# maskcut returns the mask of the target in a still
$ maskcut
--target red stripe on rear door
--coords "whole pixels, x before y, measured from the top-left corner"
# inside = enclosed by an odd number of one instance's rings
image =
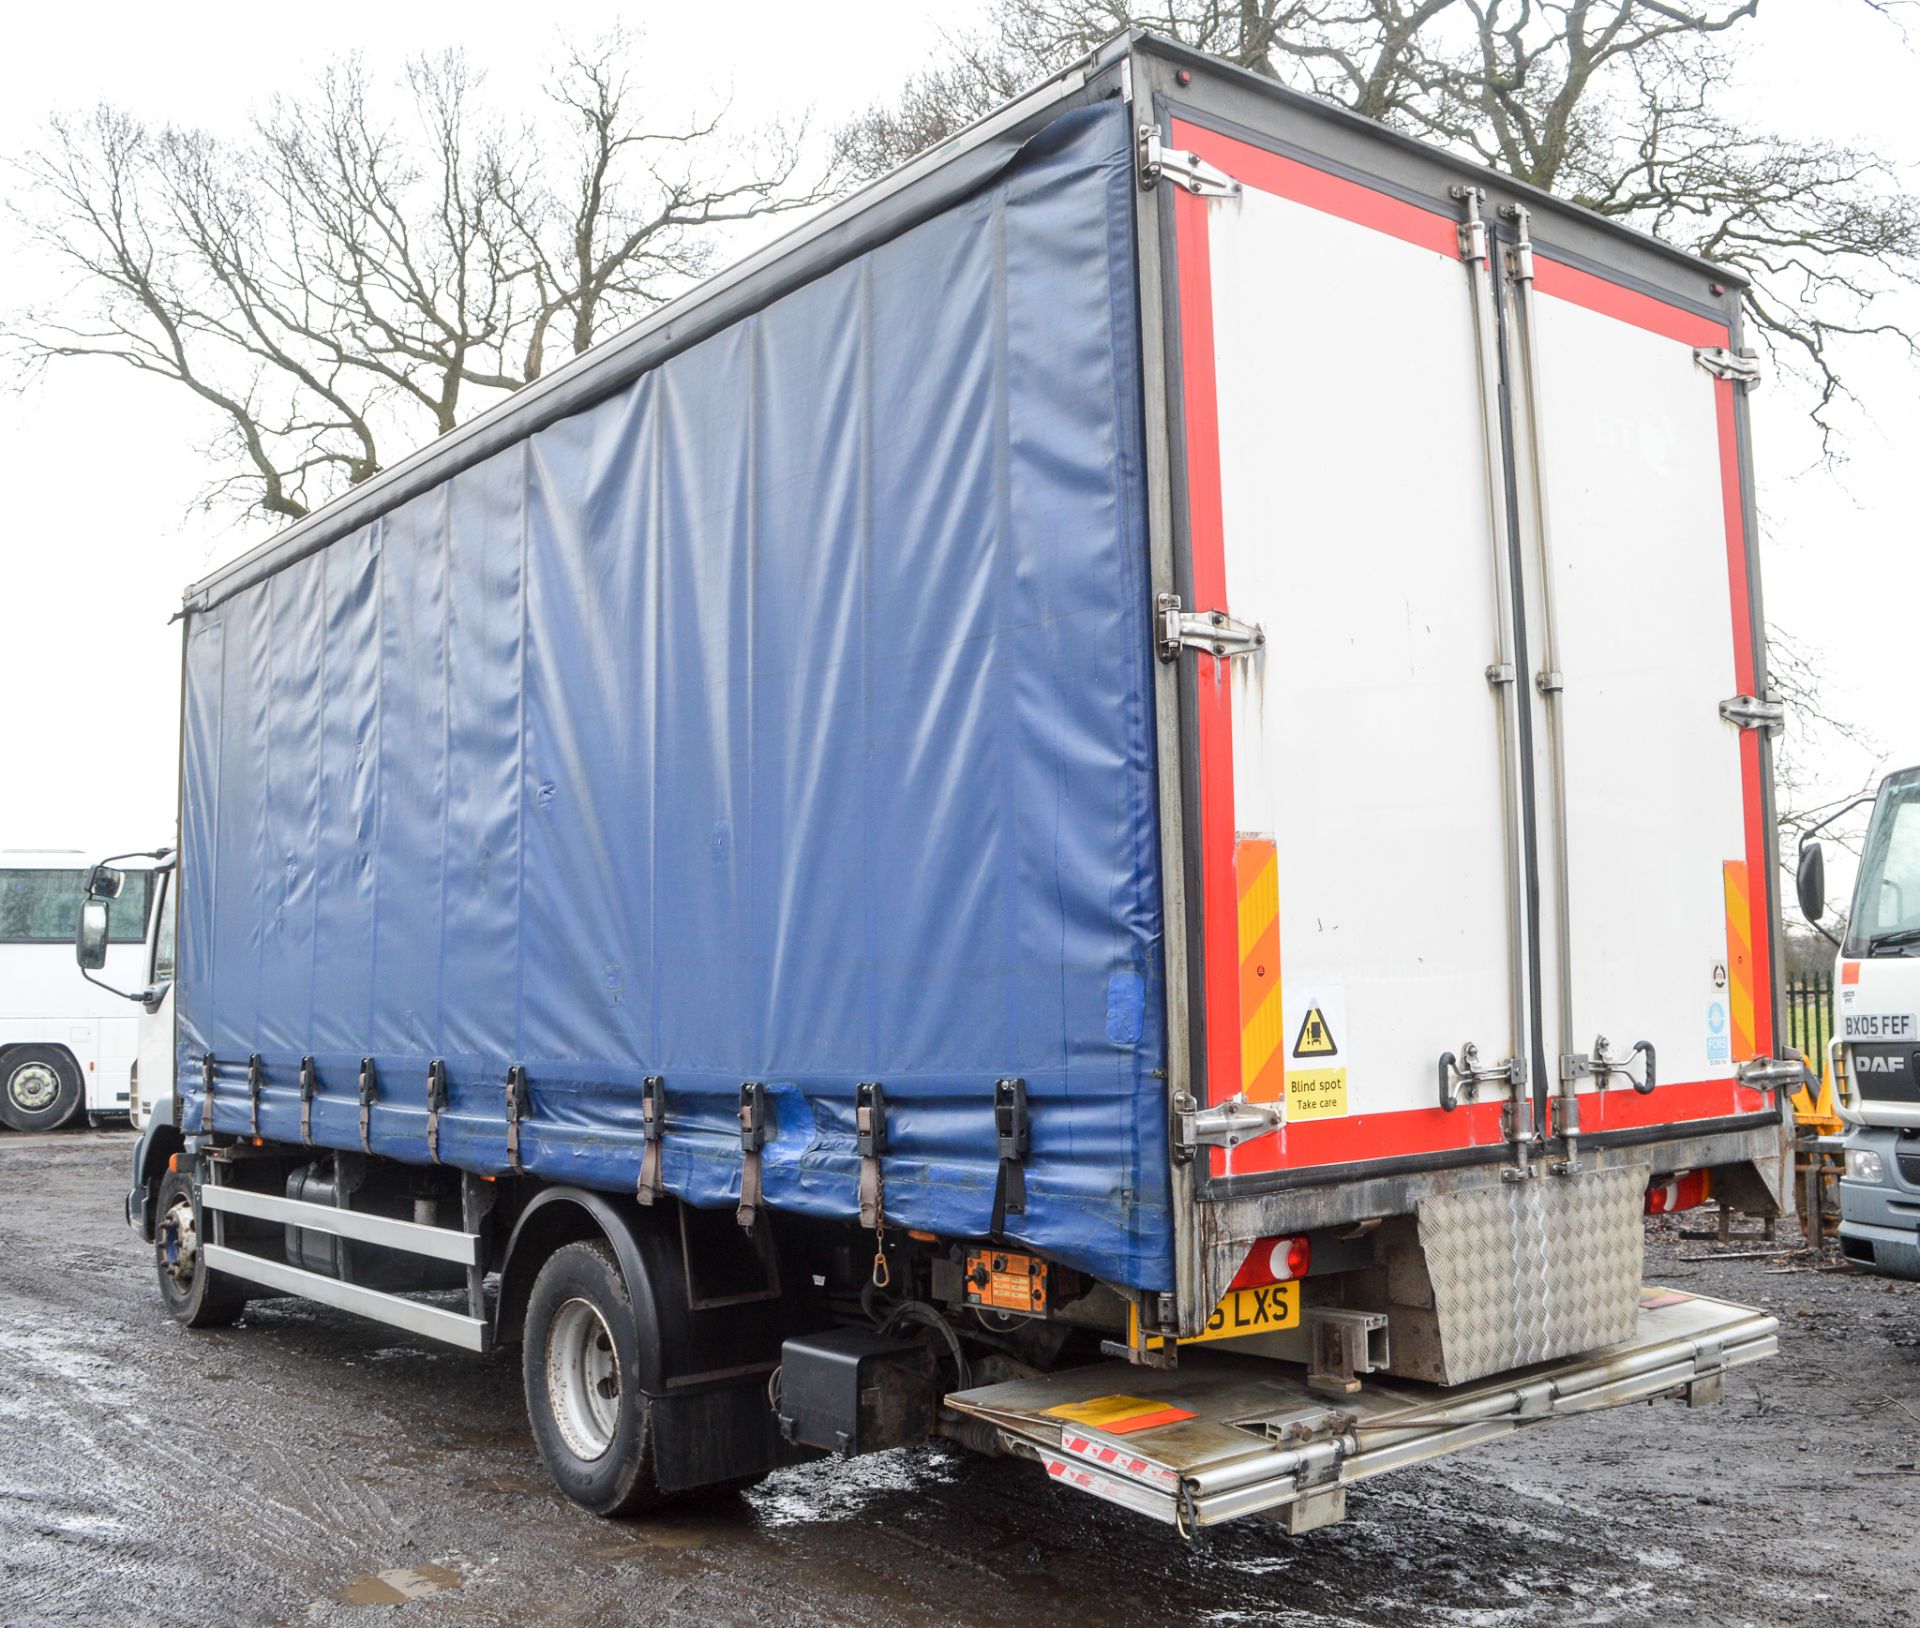
[[[1455,258],[1459,251],[1458,226],[1454,217],[1398,198],[1362,184],[1176,118],[1171,125],[1171,143],[1181,151],[1192,151],[1227,171],[1236,181]]]
[[[1727,325],[1607,280],[1591,273],[1537,254],[1535,264],[1535,292],[1558,298],[1690,346],[1724,346],[1729,342]]]
[[[1773,872],[1773,839],[1765,817],[1759,732],[1743,729],[1740,737],[1747,869],[1750,882],[1751,963],[1755,972],[1753,1041],[1757,1055],[1772,1056],[1774,1047],[1768,878]],[[1733,381],[1715,381],[1715,405],[1719,440],[1737,694],[1755,694],[1756,674],[1751,591]],[[1765,1101],[1761,1092],[1748,1093],[1757,1107]]]

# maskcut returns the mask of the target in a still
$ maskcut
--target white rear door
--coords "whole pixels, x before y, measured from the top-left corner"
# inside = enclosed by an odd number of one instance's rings
[[[1263,631],[1253,651],[1191,647],[1206,1101],[1280,1104],[1280,1127],[1209,1157],[1212,1195],[1342,1173],[1495,1161],[1572,1123],[1536,1110],[1565,1086],[1580,1096],[1580,1134],[1644,1140],[1662,1127],[1761,1112],[1766,1098],[1735,1083],[1737,1064],[1772,1050],[1765,872],[1771,861],[1758,737],[1721,715],[1721,702],[1756,691],[1733,385],[1699,358],[1730,343],[1725,323],[1539,252],[1530,259],[1462,228],[1461,198],[1416,199],[1176,118],[1169,137],[1240,185],[1233,196],[1174,195],[1190,602]]]
[[[1503,655],[1499,534],[1480,410],[1480,355],[1454,219],[1219,134],[1174,122],[1174,147],[1196,150],[1243,185],[1238,198],[1176,200],[1193,607],[1262,626],[1266,643],[1250,657],[1196,656],[1208,1101],[1284,1102],[1282,1128],[1213,1158],[1213,1176],[1237,1180],[1363,1160],[1503,1157],[1502,1086],[1448,1113],[1439,1106],[1437,1059],[1472,1044],[1490,1065],[1524,1050],[1524,992],[1516,1010],[1510,845],[1516,823],[1503,772],[1502,698],[1488,671]]]
[[[1522,500],[1524,539],[1532,573],[1529,625],[1545,628],[1551,593],[1564,759],[1566,947],[1550,956],[1545,1027],[1569,1056],[1631,1059],[1630,1074],[1594,1069],[1576,1076],[1584,1135],[1760,1111],[1766,1099],[1733,1084],[1736,1066],[1773,1048],[1765,868],[1771,864],[1758,737],[1721,715],[1720,702],[1755,691],[1746,544],[1732,383],[1701,364],[1730,343],[1726,325],[1556,259],[1536,253],[1533,298],[1513,284],[1511,318],[1522,482],[1539,472],[1539,510]],[[1538,695],[1539,784],[1553,786],[1546,697]],[[1646,1096],[1627,1087],[1645,1081],[1647,1053],[1633,1054],[1636,1041],[1650,1047],[1658,1087]],[[1543,909],[1556,925],[1561,888],[1547,886]],[[1551,832],[1542,841],[1542,866],[1558,864]],[[1538,417],[1526,413],[1528,383],[1538,388]]]

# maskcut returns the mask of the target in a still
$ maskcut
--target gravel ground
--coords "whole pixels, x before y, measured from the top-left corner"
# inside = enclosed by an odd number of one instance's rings
[[[1222,1529],[1191,1550],[1158,1526],[1047,1483],[1034,1466],[933,1449],[786,1472],[722,1508],[629,1524],[592,1520],[551,1493],[528,1438],[514,1362],[431,1348],[340,1313],[284,1301],[261,1304],[234,1330],[190,1334],[163,1318],[146,1250],[120,1221],[125,1133],[0,1138],[0,1623],[436,1623],[899,1624],[1265,1623],[1518,1628],[1533,1624],[1912,1625],[1920,1615],[1920,1286],[1778,1260],[1683,1261],[1710,1248],[1665,1226],[1650,1240],[1649,1277],[1772,1310],[1783,1322],[1780,1357],[1733,1374],[1720,1407],[1639,1406],[1552,1426],[1356,1489],[1346,1524],[1292,1541],[1257,1520]]]

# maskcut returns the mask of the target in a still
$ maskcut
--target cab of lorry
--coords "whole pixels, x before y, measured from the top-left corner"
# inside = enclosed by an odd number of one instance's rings
[[[1836,945],[1836,1014],[1828,1061],[1839,1093],[1839,1112],[1848,1125],[1840,1186],[1840,1246],[1848,1261],[1890,1275],[1920,1280],[1920,765],[1887,775],[1875,792],[1855,800],[1803,836],[1798,854],[1797,887],[1802,915]],[[1825,856],[1818,832],[1867,801],[1872,806],[1846,920],[1840,937],[1821,925],[1826,912]]]
[[[132,1017],[132,1058],[126,1074],[125,1108],[135,1130],[145,1130],[156,1103],[172,1100],[175,1073],[173,987],[175,972],[177,873],[173,849],[118,855],[90,866],[85,873],[84,894],[74,926],[74,954],[83,979],[109,996],[116,996],[140,1008]],[[109,944],[139,943],[139,953],[109,959]]]

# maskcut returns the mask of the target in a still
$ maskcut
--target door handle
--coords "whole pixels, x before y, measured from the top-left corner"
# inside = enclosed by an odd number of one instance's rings
[[[1526,1084],[1526,1063],[1523,1056],[1514,1056],[1490,1066],[1481,1066],[1476,1042],[1463,1043],[1458,1056],[1450,1051],[1442,1053],[1438,1061],[1438,1100],[1442,1111],[1453,1112],[1461,1100],[1474,1101],[1481,1084],[1497,1082],[1509,1085],[1517,1091]]]
[[[1650,1095],[1657,1087],[1657,1060],[1654,1043],[1644,1040],[1636,1041],[1625,1058],[1614,1058],[1609,1051],[1609,1041],[1602,1035],[1597,1037],[1590,1056],[1570,1056],[1562,1059],[1562,1079],[1570,1083],[1584,1076],[1593,1078],[1604,1088],[1611,1076],[1617,1075],[1625,1079],[1637,1094]],[[1630,1066],[1636,1057],[1645,1057],[1641,1075],[1636,1077]]]

